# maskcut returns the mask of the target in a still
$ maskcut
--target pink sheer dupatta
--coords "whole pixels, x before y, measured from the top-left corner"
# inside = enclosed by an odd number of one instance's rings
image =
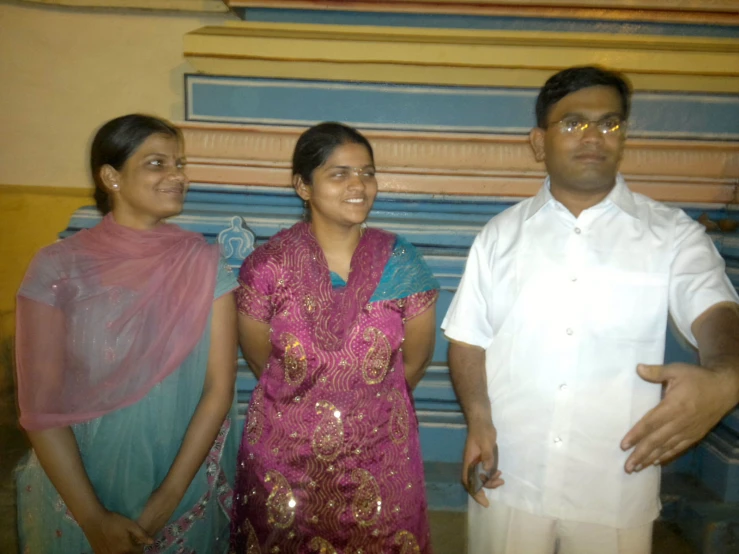
[[[213,302],[219,253],[218,247],[207,243],[202,236],[170,224],[163,224],[150,231],[135,230],[118,225],[109,214],[97,226],[41,250],[31,263],[17,296],[16,352],[20,422],[25,429],[34,430],[70,425],[90,420],[138,401],[155,385],[177,369],[202,337]]]

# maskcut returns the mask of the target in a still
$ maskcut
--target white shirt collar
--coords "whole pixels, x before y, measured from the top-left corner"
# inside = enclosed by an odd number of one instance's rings
[[[638,219],[638,211],[632,193],[626,184],[620,172],[616,178],[616,182],[612,190],[608,195],[599,205],[610,202],[632,217]],[[528,207],[525,219],[527,220],[537,213],[544,206],[551,202],[557,202],[550,192],[550,179],[548,175],[544,183],[532,200]]]

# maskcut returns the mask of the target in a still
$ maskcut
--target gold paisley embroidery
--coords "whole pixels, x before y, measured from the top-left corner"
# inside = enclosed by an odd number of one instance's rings
[[[369,384],[377,384],[383,381],[387,373],[392,351],[389,341],[384,333],[378,329],[373,327],[368,327],[364,332],[363,337],[365,341],[370,343],[370,347],[364,359],[362,366],[362,372],[365,382]]]
[[[314,453],[318,459],[329,462],[335,460],[341,450],[344,440],[344,432],[342,416],[341,412],[332,404],[326,401],[318,401],[315,407],[316,413],[322,417],[313,433],[312,442],[312,446]]]
[[[420,554],[420,549],[416,539],[413,534],[404,530],[395,534],[394,540],[395,544],[401,547],[400,554]]]
[[[283,475],[276,471],[269,471],[265,478],[265,483],[272,483],[272,488],[266,503],[267,507],[268,522],[278,528],[284,529],[292,525],[295,517],[296,501],[290,486],[287,480]]]
[[[264,322],[268,317],[271,312],[271,308],[269,304],[269,300],[262,295],[249,285],[239,281],[240,287],[235,291],[237,308],[240,313],[245,314],[258,320]]]
[[[242,526],[242,530],[247,536],[247,543],[246,550],[245,554],[261,554],[261,550],[260,548],[258,539],[254,530],[249,520],[245,520],[244,524]]]
[[[263,405],[264,395],[264,391],[262,387],[258,386],[253,391],[248,411],[246,427],[246,434],[249,445],[253,445],[257,443],[261,436],[264,424],[264,409]]]
[[[351,503],[352,512],[355,519],[360,526],[368,526],[374,524],[380,514],[382,506],[382,501],[378,484],[370,472],[360,468],[355,468],[352,472],[352,480],[359,485]]]
[[[401,444],[407,440],[409,429],[409,417],[407,407],[402,394],[396,388],[389,394],[388,398],[392,405],[392,410],[389,422],[389,432],[391,440],[396,444]]]
[[[284,349],[284,370],[286,382],[291,385],[298,385],[304,380],[307,370],[307,361],[304,348],[296,336],[288,332],[281,334],[280,341]]]
[[[309,294],[303,298],[303,308],[307,314],[313,314],[317,308],[317,301],[313,296]]]
[[[337,550],[326,540],[320,537],[313,537],[310,542],[309,547],[318,554],[338,554]]]

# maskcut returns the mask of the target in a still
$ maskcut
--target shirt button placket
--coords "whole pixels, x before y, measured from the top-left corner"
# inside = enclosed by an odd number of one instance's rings
[[[562,375],[561,381],[553,383],[553,392],[554,408],[549,429],[549,453],[550,457],[544,481],[550,493],[542,495],[542,501],[553,514],[563,513],[563,500],[567,472],[571,462],[571,456],[569,439],[575,400],[569,389],[569,381],[573,374]],[[563,322],[562,357],[561,362],[566,367],[571,367],[574,371],[578,362],[578,334],[583,324],[581,315],[585,308],[583,294],[587,291],[581,290],[580,278],[586,273],[587,243],[581,227],[572,225],[572,234],[567,241],[567,257],[563,266],[563,279],[560,283],[562,293],[566,296],[567,304],[571,309]]]

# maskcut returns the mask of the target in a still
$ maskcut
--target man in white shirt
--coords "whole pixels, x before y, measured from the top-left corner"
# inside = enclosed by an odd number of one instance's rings
[[[469,501],[469,553],[487,554],[649,554],[653,521],[659,515],[659,466],[701,439],[739,400],[739,298],[725,273],[725,264],[702,227],[682,212],[630,191],[618,172],[632,92],[619,75],[594,66],[567,69],[551,77],[541,90],[536,106],[537,126],[529,135],[535,157],[546,164],[548,178],[538,193],[492,218],[474,240],[460,285],[442,325],[448,339],[451,376],[468,425],[463,480],[467,485],[467,468],[480,461],[490,469],[496,442],[499,450],[498,470]],[[663,364],[668,313],[686,339],[699,348],[701,365]]]

